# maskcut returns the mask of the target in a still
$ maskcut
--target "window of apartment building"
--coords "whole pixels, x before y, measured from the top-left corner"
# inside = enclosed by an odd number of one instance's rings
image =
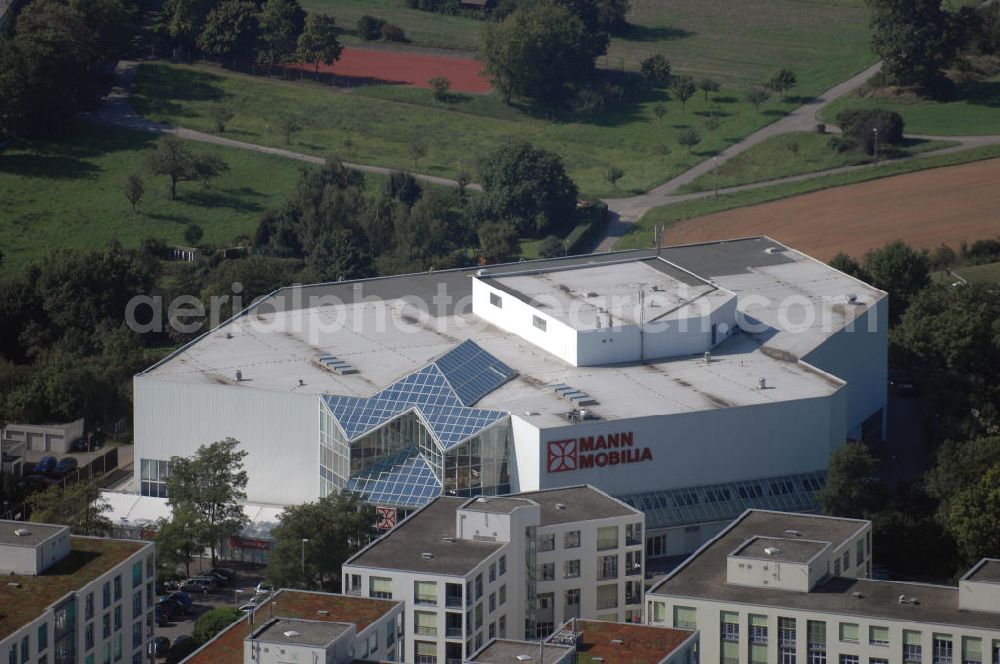
[[[597,560],[597,580],[603,580],[618,578],[618,554],[612,554],[614,555],[599,556]]]
[[[470,580],[466,584],[466,606],[471,607],[474,601],[474,582]]]
[[[497,598],[496,593],[490,593],[488,607],[489,605],[489,612],[491,613],[495,611],[497,606]]]
[[[858,655],[842,654],[839,657],[839,664],[860,664],[860,659]]]
[[[982,664],[983,660],[982,653],[982,639],[973,637],[962,637],[962,660],[963,664]]]
[[[385,637],[386,647],[392,646],[395,642],[396,630],[396,626],[392,622],[386,623]]]
[[[483,606],[480,602],[475,608],[475,628],[478,629],[482,627],[483,623]]]
[[[132,567],[132,588],[134,589],[138,587],[142,584],[143,575],[142,570],[142,561],[136,561]]]
[[[437,660],[437,649],[436,644],[432,642],[414,641],[414,652],[415,664],[436,664]]]
[[[477,600],[481,598],[483,594],[483,578],[482,574],[478,574],[475,578],[475,597]]]
[[[661,534],[648,537],[646,541],[646,554],[647,558],[656,557],[666,555],[666,549],[667,539],[665,534]]]
[[[361,574],[350,574],[348,578],[348,588],[347,592],[353,594],[361,592]]]
[[[564,539],[563,548],[568,549],[579,548],[581,543],[581,536],[579,530],[564,532]]]
[[[882,626],[873,626],[875,625],[869,627],[869,641],[870,645],[879,646],[889,646],[889,628]]]
[[[653,624],[663,624],[666,618],[666,605],[662,602],[653,602],[651,605],[651,620]]]
[[[847,573],[850,567],[850,550],[845,549],[842,556],[844,573]]]
[[[627,546],[639,545],[642,544],[642,523],[635,523],[633,524],[627,524],[625,528],[625,537]]]
[[[618,584],[609,584],[597,586],[597,597],[596,606],[597,610],[614,608],[618,607]]]
[[[481,632],[476,635],[475,642],[475,646],[476,650],[479,650],[483,645],[483,635]]]
[[[122,607],[119,605],[114,608],[114,631],[118,631],[122,629]]]
[[[865,557],[865,542],[863,538],[856,541],[856,566],[861,566],[864,561]]]
[[[839,638],[841,642],[855,643],[859,643],[859,629],[857,624],[853,623],[840,623],[839,628]]]
[[[501,616],[498,622],[498,638],[506,638],[507,634],[506,616]]]
[[[18,649],[16,644],[10,647],[8,654],[8,664],[18,664]]]
[[[625,575],[637,575],[642,573],[642,551],[640,550],[626,552],[626,560]]]
[[[48,643],[47,624],[43,624],[38,627],[37,634],[37,649],[39,653],[46,650]]]
[[[920,632],[911,630],[903,630],[903,662],[918,663],[922,661],[922,641]]]
[[[418,605],[437,605],[437,583],[433,581],[414,581],[414,603]]]
[[[543,563],[540,567],[539,579],[542,581],[553,581],[555,578],[555,565],[554,561],[549,563]]]
[[[492,640],[496,638],[496,623],[494,622],[489,624],[488,631],[488,638]]]
[[[103,653],[102,664],[110,664],[111,660],[111,645],[110,640],[104,644]]]
[[[580,606],[580,601],[581,593],[580,589],[570,589],[565,591],[565,600],[566,606]]]
[[[102,639],[108,639],[111,634],[111,617],[110,613],[105,613],[102,617]]]
[[[952,664],[953,660],[953,644],[951,635],[936,633],[933,636],[933,651],[932,660],[933,664]]]
[[[564,562],[564,578],[576,578],[580,576],[581,571],[580,560],[569,560]]]
[[[548,610],[553,608],[554,602],[554,593],[541,593],[537,595],[538,603],[538,608],[541,610]]]
[[[606,526],[597,529],[597,550],[604,550],[613,549],[618,547],[618,526]]]
[[[93,649],[95,641],[94,636],[94,626],[93,622],[91,622],[86,624],[84,634],[84,650],[87,651]]]
[[[534,327],[542,331],[547,331],[547,321],[537,315],[533,315],[533,320],[532,322]]]
[[[133,624],[132,644],[133,649],[140,647],[142,643],[142,628],[143,626],[141,620]]]
[[[506,555],[502,555],[499,560],[498,565],[499,573],[498,571],[499,576],[503,576],[506,571]]]
[[[506,601],[507,596],[506,587],[506,583],[500,586],[498,593],[498,605],[502,606]]]
[[[491,583],[495,582],[496,578],[496,564],[492,563],[489,567],[489,582]]]
[[[840,576],[841,572],[840,560],[839,558],[835,560],[834,561],[834,573],[833,571],[834,576]]]
[[[625,600],[626,604],[642,604],[642,581],[638,580],[636,581],[626,581],[625,586]]]
[[[369,596],[373,598],[384,599],[392,599],[392,578],[378,577],[369,577]]]
[[[886,658],[877,658],[873,657],[868,660],[869,664],[889,664],[889,660]]]
[[[86,593],[85,600],[85,620],[89,620],[93,618],[94,614],[94,592]]]
[[[109,608],[111,604],[111,585],[110,581],[104,583],[102,590],[102,608],[105,609]]]
[[[722,611],[720,614],[720,634],[721,644],[720,651],[722,664],[738,664],[740,660],[739,651],[739,616],[737,612]]]
[[[25,664],[29,661],[30,657],[30,638],[27,634],[21,639],[20,650],[20,658],[21,664]]]
[[[115,636],[113,644],[114,650],[114,661],[117,662],[122,659],[123,647],[123,643],[122,634],[120,633]]]
[[[807,637],[808,659],[809,664],[826,664],[826,646],[827,642],[826,627],[826,623],[822,621],[807,621]]]
[[[133,596],[132,613],[132,619],[137,618],[141,616],[143,612],[142,597],[142,591],[140,590],[135,592]]]
[[[114,585],[114,596],[113,598],[116,602],[122,599],[122,579],[121,575],[119,575],[114,577],[113,581]]]
[[[779,652],[779,664],[796,664],[796,622],[794,618],[782,617],[778,617],[778,632],[779,640],[778,644]]]
[[[430,636],[437,636],[437,618],[436,613],[423,611],[414,611],[414,633],[419,635]]]
[[[490,304],[498,308],[502,308],[503,301],[501,296],[495,293],[491,292],[489,296]]]
[[[555,548],[555,534],[546,534],[538,536],[537,541],[537,551],[542,552],[553,551]]]
[[[673,610],[673,627],[683,629],[696,629],[696,609],[692,607],[675,606]]]
[[[768,642],[768,628],[767,615],[750,614],[748,618],[749,626],[749,630],[748,634],[750,643],[762,644],[766,645]]]
[[[141,476],[140,493],[144,496],[153,496],[163,498],[167,497],[166,484],[169,473],[169,462],[165,460],[145,459],[140,459]]]
[[[470,610],[466,612],[466,636],[472,636],[474,617],[474,612],[471,608]]]

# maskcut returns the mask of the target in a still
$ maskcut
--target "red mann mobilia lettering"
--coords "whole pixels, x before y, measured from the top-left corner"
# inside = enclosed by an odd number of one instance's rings
[[[653,457],[649,447],[635,447],[633,432],[619,432],[559,440],[549,441],[547,451],[547,470],[551,473],[650,461]]]

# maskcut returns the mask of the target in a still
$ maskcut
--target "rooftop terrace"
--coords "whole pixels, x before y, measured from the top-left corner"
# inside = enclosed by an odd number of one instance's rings
[[[67,557],[51,566],[38,576],[6,576],[0,587],[0,639],[5,638],[39,616],[50,606],[71,592],[78,590],[106,573],[145,547],[152,547],[150,543],[83,537],[71,537],[71,550]],[[31,529],[37,524],[25,524]]]
[[[576,620],[567,627],[581,634],[581,639],[577,648],[576,664],[596,664],[601,661],[605,664],[657,664],[662,661],[694,635],[693,631],[653,626],[586,620]]]
[[[335,623],[354,623],[359,633],[398,606],[400,602],[294,590],[280,590],[258,608],[255,617],[255,622],[258,627],[272,617],[276,617]],[[185,664],[244,664],[244,641],[251,631],[249,619],[240,619],[185,660]]]

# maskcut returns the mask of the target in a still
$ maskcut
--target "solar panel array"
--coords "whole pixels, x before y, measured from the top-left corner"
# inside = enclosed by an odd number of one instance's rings
[[[419,507],[441,494],[443,487],[428,463],[415,448],[409,448],[393,456],[373,465],[349,480],[346,489],[361,494],[364,500],[372,504],[405,507]]]
[[[468,407],[515,376],[516,372],[470,340],[467,340],[439,358],[435,363],[445,376],[462,403]]]
[[[716,521],[733,520],[749,508],[796,512],[816,512],[819,508],[815,494],[825,483],[825,471],[808,473],[757,480],[667,490],[617,497],[622,501],[646,513],[646,530]]]

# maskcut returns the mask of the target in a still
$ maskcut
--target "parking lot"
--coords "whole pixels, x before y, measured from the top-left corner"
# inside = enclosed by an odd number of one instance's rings
[[[249,602],[254,595],[254,588],[263,578],[263,568],[259,566],[242,565],[238,563],[220,562],[219,567],[227,567],[237,572],[236,580],[227,587],[208,593],[189,593],[193,604],[190,614],[176,617],[167,626],[155,626],[155,636],[166,636],[173,644],[179,635],[191,635],[195,620],[204,613],[214,608],[227,607],[237,607]],[[211,568],[211,561],[206,558],[191,565],[191,576],[197,576],[199,571]]]

